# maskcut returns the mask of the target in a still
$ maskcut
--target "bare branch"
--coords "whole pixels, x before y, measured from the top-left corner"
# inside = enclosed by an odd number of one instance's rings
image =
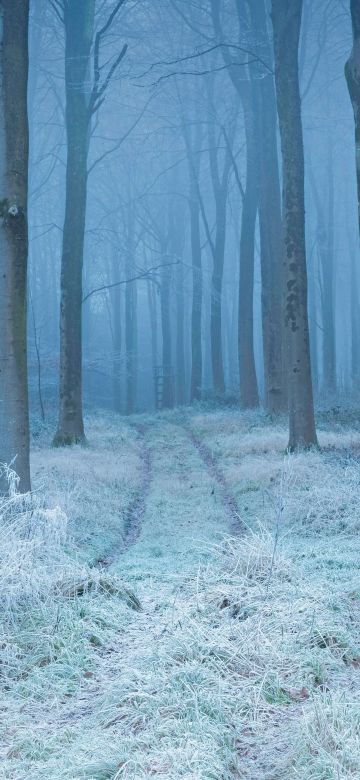
[[[92,114],[96,112],[104,101],[103,96],[107,89],[112,77],[126,53],[128,46],[125,44],[113,64],[110,68],[106,77],[102,84],[100,84],[101,73],[100,56],[100,47],[102,39],[111,26],[120,9],[124,4],[126,0],[119,0],[116,4],[105,23],[95,36],[94,51],[94,82],[89,104],[89,113]]]
[[[82,301],[83,305],[92,295],[107,290],[112,289],[121,285],[131,283],[135,281],[150,277],[151,277],[151,274],[157,271],[166,267],[177,265],[179,264],[179,261],[170,263],[162,264],[151,268],[138,275],[131,278],[96,288],[85,295]]]
[[[59,20],[63,25],[64,23],[64,4],[60,1],[62,0],[49,0],[50,4]]]
[[[273,74],[272,68],[261,58],[253,51],[235,44],[229,44],[221,42],[206,49],[184,57],[168,61],[160,61],[151,65],[148,70],[138,76],[134,77],[134,79],[138,79],[143,78],[151,72],[155,67],[164,66],[170,66],[198,58],[221,48],[234,49],[242,52],[253,58],[257,62],[263,65],[266,70]],[[232,64],[241,64],[236,62]]]

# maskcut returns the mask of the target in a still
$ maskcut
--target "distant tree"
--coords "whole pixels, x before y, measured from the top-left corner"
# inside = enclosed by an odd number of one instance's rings
[[[289,429],[289,450],[317,445],[314,414],[307,303],[307,279],[305,237],[304,176],[304,156],[299,79],[298,56],[303,0],[272,0],[272,18],[274,38],[275,74],[277,102],[280,129],[283,169],[283,209],[285,252],[285,320],[286,356],[288,375]]]
[[[345,65],[345,75],[351,101],[353,108],[355,125],[356,169],[358,200],[358,210],[359,232],[360,230],[360,4],[359,0],[350,0],[350,6],[352,25],[353,41],[353,45],[351,53]]]
[[[0,32],[0,181],[0,303],[1,329],[0,352],[0,463],[12,466],[20,478],[19,487],[22,492],[30,490],[28,393],[27,370],[27,309],[26,304],[28,237],[27,210],[28,186],[28,128],[27,103],[29,0],[0,0],[1,23]],[[6,493],[7,481],[2,470],[0,490]]]
[[[125,285],[125,338],[126,360],[126,413],[131,414],[135,411],[137,390],[137,343],[138,339],[137,330],[137,287],[136,283],[130,282]],[[124,220],[126,224],[125,270],[126,276],[129,280],[134,271],[135,263],[135,222],[134,205],[132,201],[126,206]]]
[[[324,203],[316,184],[315,178],[311,169],[309,178],[311,183],[313,193],[317,223],[317,250],[320,263],[321,279],[321,307],[322,321],[323,385],[324,390],[330,393],[336,391],[336,344],[335,321],[335,285],[334,281],[335,271],[334,220],[334,181],[333,158],[331,147],[329,142],[328,147],[328,160],[327,173],[329,186],[327,202]]]
[[[190,402],[201,399],[202,387],[202,305],[203,301],[202,254],[200,219],[200,202],[199,198],[200,186],[200,151],[202,136],[201,124],[199,120],[195,122],[187,124],[182,104],[182,131],[185,143],[189,177],[189,191],[188,198],[190,222],[190,239],[192,266],[192,294],[191,317],[191,369],[190,392]]]

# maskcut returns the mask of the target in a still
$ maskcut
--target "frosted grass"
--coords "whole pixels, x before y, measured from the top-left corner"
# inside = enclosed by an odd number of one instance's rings
[[[237,496],[241,513],[247,505],[248,534],[239,540],[226,535],[227,519],[217,488],[188,439],[181,417],[175,413],[145,419],[153,471],[143,528],[138,543],[105,572],[88,566],[95,550],[92,523],[107,536],[107,518],[112,482],[97,478],[97,463],[101,473],[106,437],[117,437],[113,452],[121,442],[121,463],[131,464],[122,473],[128,497],[136,488],[139,471],[134,433],[114,417],[94,420],[91,452],[77,450],[72,458],[74,492],[62,491],[69,478],[69,464],[40,446],[37,457],[46,488],[35,514],[25,502],[1,513],[1,537],[8,540],[1,552],[1,579],[3,612],[1,745],[2,771],[8,780],[112,780],[162,777],[167,780],[248,778],[252,780],[343,780],[360,775],[359,727],[360,619],[359,551],[357,508],[360,470],[355,451],[348,453],[356,433],[341,428],[324,452],[284,457],[285,429],[256,415],[242,416],[230,411],[191,414],[186,419],[218,459],[229,486]],[[72,543],[73,523],[65,518],[73,503],[81,531]],[[80,483],[90,457],[96,479]],[[90,541],[80,559],[77,553],[83,531]],[[112,481],[117,465],[113,460],[106,469]],[[115,519],[119,492],[114,491],[112,515]],[[54,496],[60,497],[59,508],[51,508]],[[137,595],[140,605],[132,603],[128,593]],[[103,488],[105,512],[99,516]],[[94,501],[96,517],[88,509]]]

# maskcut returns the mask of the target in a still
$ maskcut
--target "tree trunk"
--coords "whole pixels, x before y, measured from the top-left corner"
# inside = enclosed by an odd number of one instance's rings
[[[112,291],[111,297],[112,307],[113,346],[113,405],[116,412],[121,413],[122,406],[121,403],[121,342],[122,338],[121,315],[121,307],[122,295],[121,286],[117,285]],[[112,258],[112,275],[114,284],[119,278],[119,262],[117,253],[113,249]]]
[[[0,463],[10,465],[18,474],[20,492],[30,491],[29,432],[27,362],[27,310],[26,303],[28,236],[27,213],[28,183],[28,156],[29,152],[27,106],[29,0],[3,0],[0,4],[0,180],[0,262],[1,266],[0,283],[1,338],[0,345]],[[0,491],[6,493],[9,488],[5,473],[1,473],[0,480]]]
[[[136,407],[137,385],[137,285],[135,281],[126,284],[125,289],[125,330],[126,352],[126,411],[128,415],[134,413]],[[126,264],[126,277],[130,278],[134,275],[135,261],[134,234],[134,215],[131,205],[129,209],[128,220],[127,240],[128,242]]]
[[[275,74],[283,166],[283,207],[285,250],[285,315],[286,352],[288,375],[289,429],[289,450],[317,445],[317,439],[315,427],[311,373],[307,299],[307,279],[305,237],[304,172],[304,157],[298,65],[298,53],[302,11],[302,0],[272,0],[272,17],[274,34]]]
[[[324,212],[322,201],[312,172],[309,173],[315,202],[317,221],[317,247],[321,265],[322,315],[323,337],[322,341],[323,367],[323,386],[325,391],[332,393],[336,392],[336,358],[335,313],[335,302],[334,267],[335,263],[334,238],[334,194],[333,163],[331,149],[329,145],[328,177],[329,185],[327,219]]]
[[[213,376],[213,387],[215,394],[222,395],[225,391],[222,342],[222,293],[224,262],[226,227],[226,202],[227,192],[215,192],[216,212],[216,235],[213,256],[213,270],[211,284],[211,321],[210,325],[211,341],[212,370]]]
[[[353,47],[350,56],[345,65],[345,75],[349,93],[353,108],[355,125],[355,156],[358,200],[358,213],[359,233],[360,231],[360,7],[359,0],[350,0],[350,6],[352,22],[353,40]]]
[[[85,442],[82,405],[82,304],[83,290],[82,279],[87,190],[87,166],[90,120],[87,93],[90,54],[93,37],[94,19],[94,0],[83,3],[76,0],[69,0],[64,6],[65,40],[65,74],[67,153],[66,182],[66,197],[61,270],[60,335],[60,383],[59,420],[54,442],[56,446]]]
[[[284,376],[283,353],[283,322],[282,315],[283,293],[283,258],[281,200],[277,142],[277,125],[276,102],[274,79],[272,72],[273,60],[268,34],[265,4],[264,0],[250,0],[249,4],[252,26],[258,40],[262,42],[261,55],[268,64],[269,70],[261,63],[253,63],[251,67],[252,83],[256,108],[256,126],[254,130],[258,137],[259,175],[259,214],[261,254],[262,302],[262,320],[265,392],[264,396],[265,408],[271,414],[283,411],[287,406],[286,382]]]
[[[174,404],[173,372],[172,367],[171,331],[170,306],[171,269],[165,266],[162,270],[161,291],[160,295],[161,307],[162,339],[162,357],[163,379],[163,391],[162,404],[163,408],[172,408]]]
[[[192,182],[190,190],[190,199],[189,203],[190,213],[191,248],[192,264],[192,285],[193,291],[192,298],[191,321],[191,353],[192,357],[191,376],[190,402],[201,399],[202,387],[202,258],[200,228],[200,212],[196,189]]]
[[[360,365],[359,354],[360,332],[360,304],[359,287],[357,263],[357,253],[353,252],[351,260],[351,298],[350,302],[351,306],[351,360],[352,382],[353,390],[359,391],[360,381]]]
[[[156,370],[158,363],[158,328],[157,305],[156,293],[154,285],[152,281],[149,281],[147,285],[148,301],[151,335],[151,351],[152,361],[153,389],[153,399],[156,404]]]
[[[186,402],[185,377],[185,356],[184,333],[184,274],[182,262],[180,263],[176,272],[176,313],[177,317],[176,340],[176,383],[177,393],[176,397],[178,405],[184,405]]]
[[[183,118],[182,127],[186,147],[189,176],[189,202],[191,254],[192,262],[192,293],[191,316],[191,370],[190,393],[190,403],[201,399],[202,387],[202,304],[203,289],[202,272],[202,257],[200,223],[200,209],[199,194],[200,188],[199,175],[200,171],[201,123],[197,121],[194,131],[186,125]]]
[[[245,409],[254,408],[259,405],[259,399],[254,354],[253,310],[255,233],[258,199],[258,191],[257,180],[258,176],[256,136],[254,132],[254,114],[252,102],[252,96],[249,91],[246,101],[243,93],[243,103],[246,139],[246,187],[243,200],[241,224],[240,251],[239,300],[238,323],[238,347],[240,382],[240,406]]]
[[[319,382],[318,349],[318,329],[317,298],[317,287],[318,283],[317,260],[313,251],[309,265],[308,272],[308,284],[309,326],[310,350],[313,388],[314,388],[315,396],[317,394]]]

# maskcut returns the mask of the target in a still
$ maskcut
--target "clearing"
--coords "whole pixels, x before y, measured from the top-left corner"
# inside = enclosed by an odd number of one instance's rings
[[[39,429],[33,446],[34,498],[32,502],[15,495],[1,507],[0,585],[2,609],[0,648],[1,695],[0,742],[1,777],[11,780],[138,780],[142,778],[245,780],[341,780],[360,777],[360,458],[360,414],[325,414],[319,421],[320,452],[286,455],[286,426],[257,414],[245,414],[233,409],[197,409],[122,419],[114,415],[92,415],[87,422],[89,448],[50,449],[50,429]]]

